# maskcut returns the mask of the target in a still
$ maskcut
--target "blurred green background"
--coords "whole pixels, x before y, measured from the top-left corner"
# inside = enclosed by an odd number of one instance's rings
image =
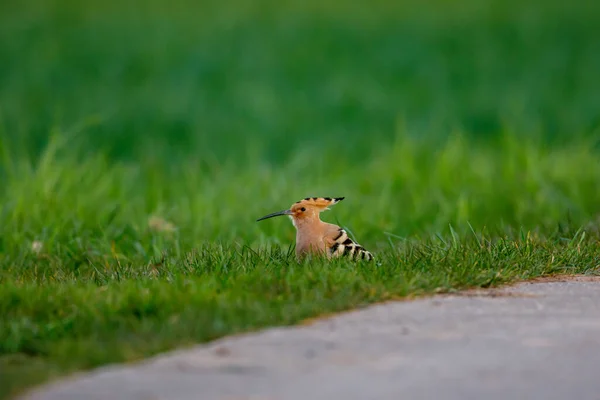
[[[452,1],[438,0],[401,2],[378,0],[366,4],[344,1],[168,1],[21,1],[4,0],[0,14],[0,99],[3,134],[19,138],[31,152],[42,149],[51,127],[71,128],[91,119],[95,122],[82,132],[87,149],[107,148],[118,159],[165,157],[176,160],[181,154],[241,161],[248,156],[276,164],[285,163],[298,149],[332,147],[342,157],[374,157],[364,149],[389,146],[400,123],[414,136],[443,136],[456,128],[478,137],[498,134],[508,129],[523,135],[540,133],[549,138],[570,139],[577,135],[598,133],[600,101],[600,55],[599,6],[590,1]]]

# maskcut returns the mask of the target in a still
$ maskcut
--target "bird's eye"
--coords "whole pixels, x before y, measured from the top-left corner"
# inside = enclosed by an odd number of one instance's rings
[[[302,212],[306,211],[306,209],[307,208],[303,207],[300,209]]]

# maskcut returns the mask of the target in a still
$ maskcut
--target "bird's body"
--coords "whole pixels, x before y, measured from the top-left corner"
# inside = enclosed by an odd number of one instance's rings
[[[353,259],[372,260],[372,254],[350,238],[345,230],[336,225],[320,221],[320,212],[327,210],[329,206],[335,204],[344,199],[343,197],[336,198],[322,197],[314,197],[301,200],[293,204],[290,209],[267,215],[259,220],[281,215],[289,215],[296,229],[296,254],[299,259],[311,254],[325,255],[328,259],[342,256],[348,256]]]

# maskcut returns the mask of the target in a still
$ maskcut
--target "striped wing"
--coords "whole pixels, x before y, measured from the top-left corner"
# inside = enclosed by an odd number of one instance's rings
[[[373,259],[373,255],[372,254],[350,238],[344,229],[339,228],[337,237],[335,237],[333,242],[329,249],[329,252],[332,257],[337,257],[348,256],[352,259],[360,259],[369,261]]]

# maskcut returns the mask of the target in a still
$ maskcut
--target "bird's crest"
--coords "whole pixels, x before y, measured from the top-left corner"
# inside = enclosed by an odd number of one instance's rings
[[[329,206],[336,204],[344,199],[344,197],[308,197],[303,199],[296,202],[295,204],[301,205],[305,205],[317,207],[323,211],[327,210]]]

